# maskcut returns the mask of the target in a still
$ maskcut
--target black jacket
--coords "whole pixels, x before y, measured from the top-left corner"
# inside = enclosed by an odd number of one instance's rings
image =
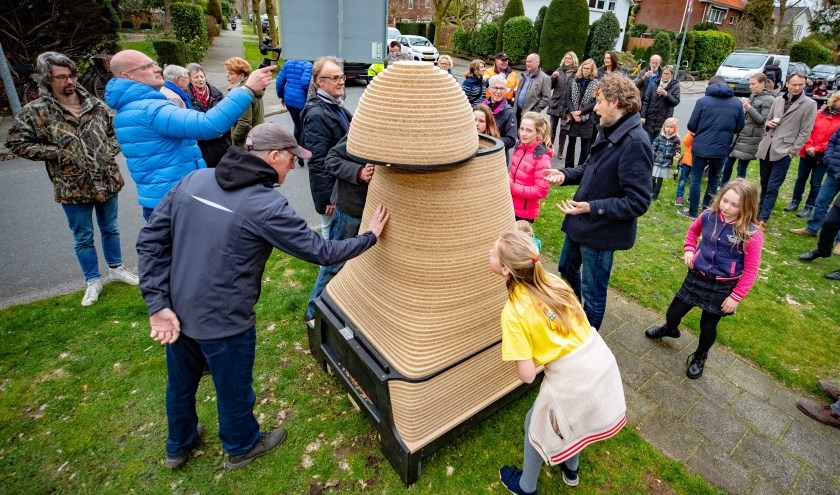
[[[211,168],[216,167],[220,160],[232,143],[230,129],[221,136],[217,138],[209,140],[199,140],[197,142],[207,166]],[[189,93],[193,109],[206,113],[225,97],[217,88],[207,83],[210,93],[207,106],[203,105],[193,94],[192,88]]]
[[[569,83],[573,81],[577,66],[575,66],[565,69],[561,65],[552,75],[552,93],[549,101],[549,105],[547,110],[547,114],[557,117],[561,117],[565,116],[567,112],[566,105],[566,99]]]
[[[301,114],[302,130],[302,141],[301,145],[313,154],[307,164],[310,181],[310,189],[316,211],[320,214],[324,214],[335,184],[335,177],[328,173],[325,167],[325,161],[329,150],[337,144],[347,133],[349,129],[339,120],[334,112],[339,111],[343,112],[349,123],[353,116],[345,109],[326,102],[315,94],[307,102]]]
[[[331,198],[331,202],[344,213],[354,217],[361,218],[364,210],[368,188],[368,182],[358,180],[359,171],[366,165],[353,160],[347,153],[347,139],[345,135],[338,144],[329,151],[325,163],[326,170],[337,179]]]
[[[734,90],[725,83],[721,82],[708,86],[704,96],[697,101],[687,124],[687,129],[695,134],[692,143],[692,155],[709,158],[723,158],[729,155],[735,135],[743,129],[745,124],[744,110],[739,99],[734,97]]]
[[[600,132],[592,145],[589,157],[581,166],[560,170],[566,176],[563,185],[580,185],[574,196],[574,201],[589,202],[591,213],[565,216],[562,229],[572,240],[582,245],[599,250],[626,250],[634,245],[637,227],[637,218],[646,213],[651,202],[651,177],[653,160],[649,137],[641,127],[638,112],[624,116],[612,126]]]
[[[667,94],[661,97],[657,92],[655,87],[644,96],[640,113],[640,117],[646,119],[642,127],[648,132],[654,134],[659,133],[666,119],[673,117],[674,109],[680,102],[680,87],[676,79],[672,78],[665,87]]]
[[[179,318],[182,332],[194,339],[216,339],[236,335],[250,329],[256,322],[254,306],[260,296],[262,276],[267,259],[275,247],[293,256],[318,265],[331,265],[359,255],[376,243],[376,237],[370,232],[343,241],[326,241],[297,216],[284,197],[272,189],[278,175],[261,158],[231,146],[216,169],[201,169],[189,174],[161,200],[145,227],[139,233],[137,244],[140,287],[150,315],[164,308],[171,308]]]

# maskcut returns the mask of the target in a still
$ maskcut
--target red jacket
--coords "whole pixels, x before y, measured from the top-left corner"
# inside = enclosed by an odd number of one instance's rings
[[[516,217],[532,220],[536,219],[539,214],[540,200],[548,195],[550,185],[544,178],[543,170],[551,168],[551,162],[553,155],[553,151],[547,149],[540,141],[527,145],[520,143],[513,152],[509,174],[509,178],[515,213]]]
[[[806,148],[815,147],[815,153],[821,155],[825,153],[829,140],[840,126],[840,114],[828,115],[824,109],[818,112],[816,118],[814,126],[809,137],[800,150],[799,157],[806,157]]]

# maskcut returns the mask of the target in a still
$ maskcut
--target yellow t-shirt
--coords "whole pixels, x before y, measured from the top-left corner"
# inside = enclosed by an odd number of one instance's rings
[[[537,301],[533,299],[526,287],[518,284],[508,299],[501,315],[502,339],[502,359],[506,361],[514,361],[532,359],[536,365],[544,365],[572,352],[588,340],[594,330],[586,320],[575,322],[567,335],[562,335],[558,330],[559,320],[551,322],[544,316],[546,310],[539,307]]]

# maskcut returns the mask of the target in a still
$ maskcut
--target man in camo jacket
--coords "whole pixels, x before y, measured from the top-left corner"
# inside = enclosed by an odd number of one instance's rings
[[[38,57],[35,77],[40,87],[40,97],[23,108],[10,131],[6,146],[13,154],[32,160],[45,162],[48,175],[54,186],[55,200],[62,205],[75,241],[75,252],[85,278],[87,286],[81,304],[87,307],[96,302],[103,288],[100,277],[98,256],[94,245],[93,214],[95,210],[100,231],[104,256],[109,268],[109,279],[138,286],[138,278],[122,266],[118,222],[118,193],[125,184],[114,157],[120,150],[114,136],[113,118],[108,107],[77,84],[77,68],[74,62],[65,55],[55,52],[45,52]]]

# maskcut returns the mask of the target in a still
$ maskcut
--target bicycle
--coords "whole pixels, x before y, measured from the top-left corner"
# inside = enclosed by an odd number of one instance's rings
[[[92,94],[101,100],[104,96],[106,83],[114,76],[109,72],[110,59],[110,55],[95,55],[90,53],[84,56],[84,61],[88,63],[87,68],[83,74],[78,79],[78,84],[84,87]]]
[[[687,61],[683,63],[683,68],[677,77],[677,80],[680,84],[681,88],[687,89],[693,87],[695,82],[695,78],[691,75],[688,69],[688,63]]]
[[[6,53],[8,64],[20,103],[24,105],[38,98],[40,94],[38,86],[32,78],[35,71],[35,66],[24,62],[14,55],[10,53]]]

